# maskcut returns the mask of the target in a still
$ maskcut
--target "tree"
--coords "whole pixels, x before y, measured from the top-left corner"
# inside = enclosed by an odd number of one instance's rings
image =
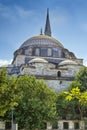
[[[56,104],[57,115],[58,115],[60,119],[78,119],[78,114],[76,110],[75,109],[75,108],[77,104],[77,102],[75,101],[70,101],[66,100],[66,96],[64,92],[66,91],[64,91],[59,93],[58,92]]]
[[[81,92],[86,91],[87,91],[87,67],[84,67],[80,69],[80,70],[75,77],[75,80],[72,82],[71,87],[72,88],[79,86],[77,87],[79,87]]]
[[[55,106],[56,94],[53,90],[49,89],[43,81],[38,81],[35,77],[26,75],[24,75],[19,77],[18,77],[17,81],[17,85],[18,87],[22,93],[22,97],[19,101],[19,105],[15,108],[14,116],[15,120],[19,125],[19,129],[22,128],[22,129],[25,128],[26,130],[39,128],[43,128],[44,123],[48,122],[46,121],[51,121],[55,119],[56,115],[56,108]]]
[[[18,105],[18,103],[17,103],[21,95],[18,90],[16,83],[16,78],[15,77],[11,77],[11,75],[9,78],[7,71],[6,73],[5,69],[1,69],[0,72],[0,116],[4,116],[4,115],[7,111],[12,109],[13,107]]]
[[[59,93],[57,97],[57,114],[61,117],[59,118],[66,119],[66,118],[73,119],[83,119],[83,116],[84,118],[87,114],[87,92],[81,92],[79,88],[77,87],[75,88],[73,88],[69,91],[64,91]]]
[[[65,91],[58,93],[57,100],[57,106],[56,104],[57,110],[57,114],[62,118],[64,118],[62,119],[69,117],[67,118],[74,119],[81,119],[87,115],[87,67],[83,67],[77,74],[75,77],[75,79],[70,86],[67,91],[67,92]]]
[[[81,92],[79,88],[77,86],[76,88],[72,88],[69,92],[64,92],[64,93],[66,97],[65,97],[67,101],[71,102],[72,101],[76,101],[76,106],[78,109],[80,116],[80,117],[82,120],[85,115],[86,113],[87,115],[87,92]]]

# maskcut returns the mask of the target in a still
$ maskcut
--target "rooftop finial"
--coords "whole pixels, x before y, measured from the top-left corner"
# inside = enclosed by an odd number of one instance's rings
[[[49,17],[49,8],[47,8],[47,14],[46,21],[45,30],[44,34],[45,32],[45,35],[51,36],[51,30]]]

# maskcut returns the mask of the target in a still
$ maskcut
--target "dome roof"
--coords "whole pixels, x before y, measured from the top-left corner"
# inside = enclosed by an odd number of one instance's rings
[[[29,63],[47,63],[49,62],[41,58],[35,58],[31,60],[30,59]]]
[[[64,65],[73,65],[71,64],[76,65],[78,64],[74,61],[70,60],[65,60],[61,62],[60,61],[59,66]]]
[[[55,46],[64,48],[62,44],[58,41],[52,37],[47,35],[40,35],[32,37],[24,42],[20,47],[20,49],[23,48],[31,46],[38,46],[36,45],[40,46],[38,45],[44,45]]]

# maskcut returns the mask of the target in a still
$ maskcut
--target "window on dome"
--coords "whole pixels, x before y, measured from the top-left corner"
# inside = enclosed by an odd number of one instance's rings
[[[25,55],[32,55],[32,48],[27,48],[29,49],[25,49]]]
[[[48,48],[48,53],[47,51],[49,57],[50,56],[52,55],[52,52],[51,48]]]
[[[32,55],[32,48],[29,48],[29,55]]]
[[[62,52],[62,57],[65,58],[65,54],[66,53]]]
[[[21,53],[23,52],[21,48],[18,53],[19,54],[23,54]]]
[[[57,48],[53,48],[53,57],[58,57],[58,49]]]
[[[36,48],[35,53],[36,56],[39,56],[40,54],[40,49],[38,48]]]
[[[61,50],[59,48],[58,53],[58,57],[61,57]]]
[[[41,48],[41,56],[45,57],[46,55],[47,57],[47,48]]]

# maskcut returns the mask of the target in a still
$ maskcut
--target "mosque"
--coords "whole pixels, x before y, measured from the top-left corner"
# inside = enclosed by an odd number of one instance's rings
[[[62,43],[59,42],[59,41],[52,37],[51,30],[49,15],[49,9],[47,9],[46,23],[45,26],[44,35],[42,32],[42,28],[40,34],[41,35],[34,36],[26,40],[14,53],[14,57],[11,65],[9,65],[6,67],[9,74],[10,75],[18,76],[23,75],[26,73],[31,76],[35,76],[38,79],[44,79],[48,87],[53,89],[57,92],[58,92],[67,88],[74,79],[75,75],[83,66],[83,59],[78,59],[73,52],[70,51],[64,47]],[[74,129],[74,125],[77,125],[81,130],[80,126],[81,127],[83,123],[83,121],[65,120],[59,120],[58,124],[59,128],[59,130],[62,130],[66,128],[66,125],[68,130]],[[48,123],[48,129],[51,130],[52,128]]]
[[[14,53],[14,57],[12,63],[12,64],[7,67],[7,71],[9,72],[9,75],[13,75],[18,76],[23,75],[27,72],[30,76],[34,76],[38,79],[44,79],[48,87],[52,88],[57,92],[61,91],[59,90],[64,90],[65,88],[69,86],[69,85],[73,80],[75,76],[75,75],[83,65],[83,59],[78,59],[73,52],[71,52],[63,46],[63,44],[59,42],[59,41],[52,37],[51,33],[51,29],[49,15],[49,9],[47,9],[47,12],[46,21],[44,34],[42,33],[42,29],[41,29],[40,35],[34,36],[26,40]]]

